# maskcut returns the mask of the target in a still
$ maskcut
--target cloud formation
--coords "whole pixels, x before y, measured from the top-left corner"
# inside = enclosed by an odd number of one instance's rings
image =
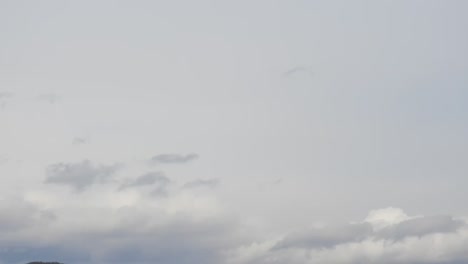
[[[309,67],[302,66],[299,66],[292,68],[284,72],[282,76],[285,77],[289,77],[299,73],[307,73],[312,74],[312,73]]]
[[[463,221],[454,219],[449,216],[429,216],[427,217],[419,217],[407,220],[397,224],[389,226],[383,229],[379,232],[377,234],[378,237],[394,241],[401,240],[407,237],[420,237],[431,234],[442,233],[448,233],[455,232],[464,225]]]
[[[396,221],[392,212],[395,208],[380,209],[383,218],[390,216],[386,225],[382,227],[382,223],[378,223],[366,220],[360,223],[355,223],[342,226],[334,226],[314,229],[288,235],[277,244],[273,249],[296,248],[328,248],[343,244],[361,242],[365,240],[371,239],[391,241],[399,241],[409,237],[413,237],[420,238],[427,235],[440,233],[447,234],[455,232],[460,228],[466,226],[465,222],[461,220],[457,220],[449,216],[422,216]],[[375,215],[375,212],[370,213]]]
[[[183,164],[195,160],[199,158],[199,154],[192,153],[184,155],[182,154],[177,154],[169,153],[167,154],[161,154],[153,156],[150,160],[150,163],[155,165],[158,164]]]
[[[28,202],[23,199],[15,198],[8,198],[0,200],[0,231],[5,235],[6,233],[15,232],[19,230],[32,227],[38,225],[46,225],[51,222],[55,220],[56,216],[52,211],[45,209],[40,208],[34,204]]]
[[[219,211],[215,214],[205,214],[201,208],[194,210],[185,203],[180,203],[181,196],[168,198],[168,202],[133,204],[113,209],[89,208],[78,210],[72,208],[58,209],[45,213],[35,205],[24,202],[7,207],[0,207],[4,213],[0,214],[0,230],[10,229],[14,230],[0,241],[0,246],[4,249],[0,255],[0,262],[15,263],[49,256],[64,262],[97,263],[140,263],[235,264],[378,264],[398,263],[402,264],[426,263],[449,264],[468,262],[468,225],[466,220],[456,220],[452,217],[426,216],[411,217],[398,223],[389,223],[396,219],[387,218],[389,225],[377,227],[374,223],[366,221],[339,226],[331,226],[287,234],[283,238],[262,240],[246,231],[242,224],[226,217]],[[397,235],[381,235],[382,230],[398,230]],[[81,221],[69,221],[78,217]],[[43,224],[53,221],[53,225]],[[40,230],[32,227],[41,226]],[[421,231],[421,226],[427,226]],[[187,198],[192,200],[196,197]]]
[[[120,166],[119,164],[107,165],[93,164],[90,160],[86,160],[76,163],[61,163],[50,165],[47,169],[47,176],[44,182],[47,184],[65,185],[70,187],[77,191],[82,191],[95,184],[104,183],[108,181],[114,174]]]
[[[142,175],[134,179],[127,179],[127,181],[120,186],[119,190],[124,190],[130,188],[149,186],[154,186],[152,193],[156,195],[163,196],[167,195],[167,191],[166,189],[168,185],[171,181],[168,177],[165,176],[163,172],[159,171],[155,172],[150,172]]]
[[[72,142],[73,145],[80,145],[88,143],[88,140],[85,138],[79,137],[75,137]]]
[[[287,248],[329,248],[344,243],[359,242],[369,237],[372,233],[372,226],[367,223],[361,223],[359,224],[352,224],[343,226],[339,226],[319,228],[292,234],[287,236],[274,247],[275,250]]]
[[[465,263],[468,259],[468,255],[465,249],[468,245],[468,221],[447,216],[425,216],[409,217],[399,208],[385,208],[370,212],[368,217],[363,222],[340,226],[319,228],[287,235],[278,241],[266,241],[262,243],[256,243],[237,250],[234,260],[251,264],[255,263],[268,264],[278,263],[283,264],[315,263],[320,264],[330,263],[337,264],[367,264],[382,263],[386,264],[395,263],[407,264],[420,263],[436,263],[440,264]]]
[[[0,92],[0,99],[9,98],[13,96],[13,94],[9,92]]]
[[[221,263],[225,260],[223,255],[226,250],[241,245],[238,226],[232,219],[225,217],[213,203],[201,203],[192,197],[180,196],[171,196],[167,200],[154,202],[142,200],[136,200],[132,202],[122,201],[126,205],[113,207],[102,207],[103,197],[110,197],[112,201],[117,201],[128,194],[120,192],[113,192],[109,190],[93,199],[90,191],[82,194],[83,199],[92,199],[95,203],[83,208],[80,204],[60,203],[67,206],[52,206],[49,213],[32,204],[0,203],[0,228],[2,235],[0,242],[0,263],[24,263],[34,260],[52,259],[66,263],[188,263],[200,263],[208,264]],[[63,199],[59,196],[49,195],[59,204]],[[12,230],[8,234],[3,230]],[[46,224],[46,220],[54,224]]]

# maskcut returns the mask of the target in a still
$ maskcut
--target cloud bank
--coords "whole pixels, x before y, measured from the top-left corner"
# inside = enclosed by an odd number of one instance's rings
[[[206,204],[198,209],[180,201],[197,198],[180,196],[173,193],[166,202],[136,202],[112,209],[86,208],[54,208],[44,209],[40,206],[23,200],[10,201],[1,203],[0,228],[5,234],[0,241],[1,250],[0,261],[4,263],[15,263],[37,259],[46,256],[70,263],[146,263],[229,264],[233,263],[246,264],[297,264],[301,263],[320,264],[356,264],[399,263],[403,264],[422,263],[454,264],[468,262],[468,223],[466,219],[447,216],[415,216],[403,220],[390,217],[388,212],[396,208],[380,209],[380,222],[366,220],[339,226],[328,226],[293,232],[277,238],[264,240],[251,234],[248,227],[226,215],[221,207]]]

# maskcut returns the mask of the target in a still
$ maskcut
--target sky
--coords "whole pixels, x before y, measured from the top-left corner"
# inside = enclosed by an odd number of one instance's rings
[[[225,1],[203,0],[151,1],[147,0],[45,1],[0,0],[0,264],[17,264],[32,261],[56,261],[81,264],[133,263],[190,264],[454,264],[468,263],[468,177],[468,73],[467,0],[391,0],[373,1],[253,0]]]

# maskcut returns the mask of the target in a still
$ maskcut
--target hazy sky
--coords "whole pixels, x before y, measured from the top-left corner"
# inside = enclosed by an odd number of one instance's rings
[[[115,263],[208,264],[360,264],[468,263],[468,161],[468,1],[444,0],[318,1],[307,0],[171,1],[103,1],[40,1],[0,0],[0,264],[13,264],[36,260],[54,260],[68,263],[99,264]]]

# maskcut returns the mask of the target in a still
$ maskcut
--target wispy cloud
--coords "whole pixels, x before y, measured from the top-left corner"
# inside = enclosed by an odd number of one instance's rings
[[[170,178],[166,177],[164,173],[160,171],[156,171],[158,172],[150,172],[142,175],[134,179],[127,179],[125,183],[124,183],[120,186],[119,190],[123,190],[129,188],[139,187],[146,186],[151,186],[158,185],[158,187],[165,188],[170,182]]]
[[[89,143],[87,142],[89,141],[85,138],[79,137],[75,137],[72,142],[73,145],[81,145]]]
[[[155,165],[160,164],[182,164],[190,162],[199,158],[199,155],[194,153],[186,154],[179,154],[170,153],[166,154],[161,154],[153,156],[150,160],[150,163]]]
[[[302,73],[313,74],[312,69],[311,71],[310,67],[301,66],[297,66],[297,67],[292,68],[284,72],[283,72],[282,76],[284,77],[288,77],[292,76],[296,74]]]
[[[185,188],[197,188],[202,187],[213,188],[219,185],[220,181],[219,179],[215,178],[213,179],[199,179],[185,183],[182,187]]]

